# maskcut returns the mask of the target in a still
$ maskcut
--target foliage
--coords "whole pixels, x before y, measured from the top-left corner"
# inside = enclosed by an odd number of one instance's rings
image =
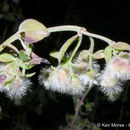
[[[124,42],[116,42],[102,36],[96,34],[90,33],[85,29],[81,27],[75,26],[60,26],[48,28],[38,21],[33,19],[27,19],[21,23],[17,32],[0,45],[0,91],[5,93],[5,94],[16,102],[24,96],[25,96],[28,90],[30,90],[31,83],[32,82],[28,79],[33,77],[37,72],[31,72],[35,66],[42,63],[49,64],[49,61],[35,54],[33,47],[33,43],[37,45],[37,43],[50,35],[50,33],[60,31],[75,31],[77,34],[68,39],[62,46],[59,50],[54,51],[50,53],[50,57],[57,59],[58,63],[57,66],[51,66],[47,68],[42,69],[39,78],[39,83],[43,86],[48,90],[50,90],[74,96],[75,109],[79,105],[79,109],[74,113],[78,116],[67,115],[66,120],[68,124],[65,128],[61,125],[59,129],[71,129],[96,130],[100,129],[95,124],[90,122],[87,117],[83,118],[84,113],[88,115],[92,112],[94,104],[89,102],[88,100],[85,100],[88,93],[94,86],[99,86],[99,90],[100,90],[112,101],[116,100],[123,90],[122,85],[125,81],[130,79],[130,55],[129,53],[130,49],[130,45]],[[107,42],[108,46],[104,49],[99,50],[94,53],[94,37]],[[90,40],[90,48],[78,51],[80,46],[82,43],[83,34],[84,35],[88,36]],[[101,70],[96,60],[105,59],[105,68]],[[19,40],[19,45],[21,43],[22,49],[17,48],[12,42]],[[10,7],[6,4],[2,9],[3,12],[8,12]],[[11,14],[11,18],[8,16],[7,18],[10,18],[11,22],[15,20]],[[73,44],[72,50],[68,55],[68,50]],[[85,111],[82,110],[81,106],[84,106]],[[7,15],[3,15],[3,16],[6,20],[6,16]],[[7,47],[11,49],[9,51]],[[70,123],[71,121],[75,124]]]

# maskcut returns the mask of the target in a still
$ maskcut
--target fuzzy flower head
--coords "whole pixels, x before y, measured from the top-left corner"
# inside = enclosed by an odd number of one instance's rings
[[[7,77],[6,75],[2,74],[0,74],[0,92],[4,91],[4,83]]]
[[[130,60],[127,58],[116,57],[112,59],[108,65],[108,69],[109,67],[113,72],[113,74],[114,72],[116,76],[122,80],[126,80],[130,79]]]
[[[16,77],[18,78],[14,78],[14,79],[10,86],[8,86],[9,88],[8,92],[7,90],[7,95],[12,99],[19,99],[23,97],[24,95],[25,97],[25,93],[26,94],[28,89],[29,89],[31,84],[30,80],[29,80],[25,78]]]
[[[121,57],[117,56],[119,57],[113,57],[110,61],[106,66],[99,79],[100,80],[100,84],[101,84],[100,90],[108,96],[111,97],[118,95],[123,91],[121,90],[123,90],[121,86],[122,86],[122,82],[126,81],[126,80],[130,79],[130,61],[129,57]]]
[[[94,70],[91,70],[87,71],[87,72],[80,75],[79,76],[80,79],[83,85],[89,85],[87,86],[92,87],[94,85],[98,85],[98,81],[95,79],[98,77],[98,73]]]
[[[80,84],[80,80],[77,75],[71,74],[70,69],[67,67],[59,66],[53,70],[50,71],[52,72],[49,71],[50,69],[45,70],[45,68],[43,73],[42,71],[40,77],[39,75],[39,80],[42,86],[43,85],[44,85],[46,89],[50,89],[54,91],[61,92],[59,93],[75,94],[81,94],[79,93],[83,92],[84,88],[83,90],[84,87]],[[45,78],[45,75],[44,75],[47,71],[48,75],[47,73],[48,77],[49,78]]]
[[[75,61],[72,67],[74,72],[77,73],[82,73],[87,69],[89,68],[89,62],[85,60],[81,60],[79,59]]]
[[[82,84],[79,77],[75,74],[73,74],[70,79],[69,82],[71,91],[70,89],[70,93],[74,95],[78,95],[82,93],[83,93],[84,89],[85,91],[85,86],[83,85]]]
[[[41,73],[38,78],[39,78],[39,82],[40,84],[45,86],[47,90],[48,89],[49,89],[50,84],[48,78],[49,80],[49,77],[52,71],[53,71],[52,68],[43,68],[41,71]]]
[[[17,69],[13,64],[1,64],[0,67],[0,90],[1,92],[5,92],[9,98],[10,97],[12,99],[18,99],[25,95],[28,89],[31,84],[31,82],[27,79],[23,77],[21,77],[21,73],[18,67]]]
[[[49,77],[50,87],[53,91],[57,91],[63,93],[68,92],[69,91],[68,80],[69,76],[70,76],[69,72],[70,71],[65,68],[61,68],[63,67],[59,68],[58,69],[53,71],[50,75]]]
[[[54,91],[58,91],[59,92],[64,93],[69,91],[69,88],[67,84],[68,84],[69,71],[65,68],[61,67],[57,67],[59,68],[52,69],[48,68],[50,69],[44,69],[41,71],[41,75],[39,77],[40,84],[43,85],[43,83],[46,89],[50,89]]]
[[[102,75],[101,75],[99,79],[100,81],[100,86],[101,84],[100,90],[106,95],[110,97],[115,95],[119,95],[120,94],[122,90],[121,83],[119,82],[119,78],[114,74],[112,70],[105,70]]]

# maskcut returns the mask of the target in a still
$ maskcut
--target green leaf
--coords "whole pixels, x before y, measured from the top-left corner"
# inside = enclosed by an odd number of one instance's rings
[[[0,54],[0,62],[11,62],[15,61],[15,57],[10,54],[6,53],[2,53],[4,54]]]
[[[27,63],[22,62],[20,65],[20,67],[26,70],[28,70],[32,68],[33,66],[34,65],[30,65]]]
[[[24,69],[24,70],[28,70],[32,68],[34,65],[31,65],[29,60],[28,62],[25,61],[20,60],[22,59],[17,58],[15,62],[16,65]]]
[[[101,59],[105,57],[104,52],[104,50],[100,50],[98,51],[93,54],[93,58],[96,59]]]
[[[50,56],[56,59],[58,59],[59,53],[58,51],[52,51],[51,53],[50,51]]]
[[[34,73],[26,74],[25,77],[29,78],[35,75],[36,73],[37,72],[32,72]]]
[[[72,37],[65,42],[61,48],[59,52],[58,61],[60,64],[63,57],[64,57],[65,53],[71,44],[77,39],[78,35],[76,35]]]
[[[19,28],[19,32],[26,42],[27,43],[34,43],[39,41],[46,37],[50,34],[45,26],[41,23],[36,20],[32,19],[28,19],[24,21],[20,24]],[[25,33],[24,36],[24,38],[23,36],[23,32]]]
[[[111,45],[114,49],[121,50],[126,50],[130,51],[130,45],[128,43],[122,42],[118,42],[116,43]]]
[[[28,59],[28,58],[24,51],[20,51],[19,55],[22,60],[25,61]]]
[[[111,59],[112,57],[112,50],[111,46],[109,46],[105,48],[105,53],[104,51],[105,54],[105,58],[107,64]]]
[[[89,51],[87,50],[82,50],[79,55],[79,58],[84,59],[86,59],[87,60],[89,55]]]

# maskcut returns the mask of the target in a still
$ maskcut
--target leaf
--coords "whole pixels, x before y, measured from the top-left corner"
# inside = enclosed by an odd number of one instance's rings
[[[37,72],[32,72],[34,73],[26,74],[25,77],[29,78],[35,75],[36,73]]]
[[[15,61],[15,57],[10,54],[6,53],[4,53],[0,55],[0,62],[11,62]]]
[[[77,39],[78,35],[76,35],[72,37],[65,42],[61,48],[59,52],[58,61],[60,64],[62,59],[63,58],[65,53],[71,44]]]
[[[30,61],[26,62],[21,60],[22,59],[17,58],[15,62],[16,65],[24,69],[24,70],[28,70],[32,68],[34,65],[32,65],[31,66]]]
[[[50,51],[50,56],[56,59],[58,59],[59,53],[58,51],[52,51],[51,53]]]
[[[34,65],[30,65],[24,62],[23,62],[19,64],[20,67],[26,70],[28,70],[32,68],[33,66]]]
[[[100,50],[98,51],[93,54],[93,58],[96,59],[101,59],[105,57],[104,52],[104,50]]]
[[[112,50],[111,46],[107,46],[109,47],[106,47],[104,52],[105,54],[105,58],[107,64],[111,59],[112,57]]]
[[[20,51],[19,55],[22,60],[25,61],[28,59],[28,58],[24,51]]]
[[[24,21],[20,24],[19,28],[19,32],[26,42],[27,43],[34,43],[39,41],[46,37],[50,34],[45,26],[41,23],[36,20],[32,19],[28,19]],[[25,33],[24,36],[24,38],[23,36],[23,32]]]
[[[116,43],[111,45],[114,49],[121,50],[126,50],[130,51],[130,45],[128,43],[122,42],[118,42]]]
[[[87,50],[82,50],[79,55],[79,58],[84,59],[86,59],[86,61],[89,55],[89,51]]]

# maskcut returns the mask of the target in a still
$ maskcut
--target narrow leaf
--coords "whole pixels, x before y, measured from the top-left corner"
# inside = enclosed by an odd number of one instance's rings
[[[50,51],[50,56],[56,59],[58,59],[59,53],[58,51],[52,51],[51,53]]]
[[[98,51],[93,54],[93,58],[96,59],[101,59],[105,57],[104,52],[104,50],[100,50]]]
[[[89,51],[87,50],[82,50],[79,55],[79,58],[84,59],[86,59],[86,61],[89,55]]]
[[[78,35],[76,35],[67,40],[61,48],[59,52],[58,61],[60,64],[63,57],[64,57],[65,53],[71,44],[77,39]]]
[[[26,74],[25,77],[29,78],[35,75],[36,73],[37,72],[32,72],[34,73]]]
[[[10,54],[6,53],[4,53],[0,55],[0,62],[10,62],[15,61],[15,57]]]
[[[112,50],[111,46],[109,46],[105,48],[105,53],[104,51],[105,54],[105,58],[107,64],[111,59],[112,57]]]
[[[112,44],[112,46],[113,48],[119,50],[126,50],[130,51],[130,45],[128,43],[122,42],[118,42],[114,44]]]

